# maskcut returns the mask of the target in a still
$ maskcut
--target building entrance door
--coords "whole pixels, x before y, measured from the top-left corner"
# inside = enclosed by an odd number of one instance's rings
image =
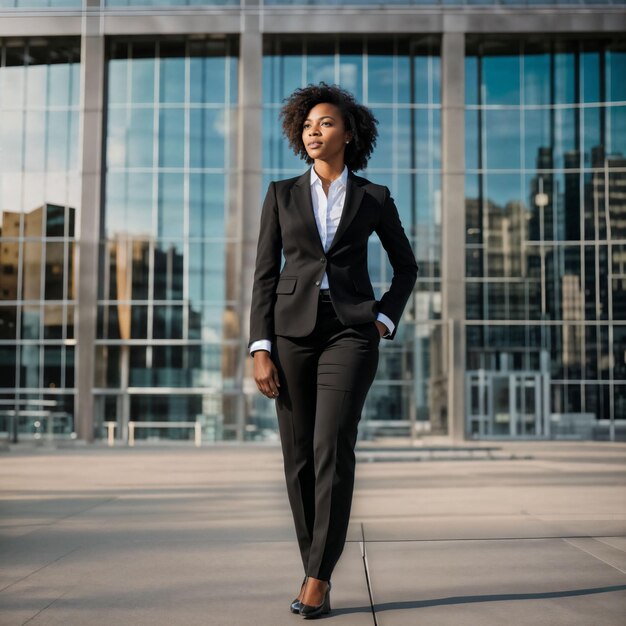
[[[479,371],[477,372],[468,372],[466,380],[466,393],[470,436],[475,438],[504,437],[544,437],[548,435],[547,424],[547,417],[544,413],[542,374],[535,372],[497,372]]]

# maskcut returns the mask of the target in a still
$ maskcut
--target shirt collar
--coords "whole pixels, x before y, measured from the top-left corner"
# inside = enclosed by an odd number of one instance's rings
[[[339,178],[332,181],[331,186],[335,186],[339,185],[345,187],[347,183],[348,174],[348,170],[347,165],[344,165],[344,168]],[[311,166],[310,175],[310,185],[312,186],[317,183],[321,184],[321,180],[315,171],[313,166]]]

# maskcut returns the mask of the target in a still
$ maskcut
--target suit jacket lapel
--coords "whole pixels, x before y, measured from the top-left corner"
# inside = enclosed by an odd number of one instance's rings
[[[315,219],[310,186],[310,167],[296,182],[291,190],[291,197],[297,213],[302,216],[312,237],[312,241],[316,242],[323,254],[324,250]],[[329,251],[336,245],[356,215],[364,195],[364,189],[354,182],[354,175],[349,171],[347,180],[345,201],[339,224],[328,250]]]
[[[344,206],[338,226],[333,239],[328,249],[329,252],[338,242],[356,215],[361,204],[365,192],[362,187],[358,186],[354,181],[352,172],[349,171],[346,186],[346,194]]]
[[[291,190],[291,196],[292,202],[295,208],[295,213],[301,215],[305,222],[309,230],[311,237],[311,241],[316,242],[323,254],[324,250],[315,219],[310,187],[310,168],[297,180]]]

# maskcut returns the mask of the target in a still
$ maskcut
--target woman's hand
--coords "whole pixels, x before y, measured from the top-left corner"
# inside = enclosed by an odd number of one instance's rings
[[[387,326],[382,322],[378,320],[375,320],[376,325],[379,331],[381,338],[388,330]]]
[[[253,356],[254,364],[254,378],[260,392],[269,398],[275,398],[279,395],[278,388],[280,385],[277,369],[270,357],[270,353],[265,350],[259,350],[254,352]]]

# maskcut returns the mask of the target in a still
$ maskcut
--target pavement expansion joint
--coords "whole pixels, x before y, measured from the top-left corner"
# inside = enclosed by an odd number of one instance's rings
[[[360,525],[362,538],[360,542],[361,552],[363,560],[364,571],[372,615],[374,626],[378,626],[373,595],[373,591],[372,587],[368,561],[367,556],[366,544],[364,532],[364,526],[362,522]]]

